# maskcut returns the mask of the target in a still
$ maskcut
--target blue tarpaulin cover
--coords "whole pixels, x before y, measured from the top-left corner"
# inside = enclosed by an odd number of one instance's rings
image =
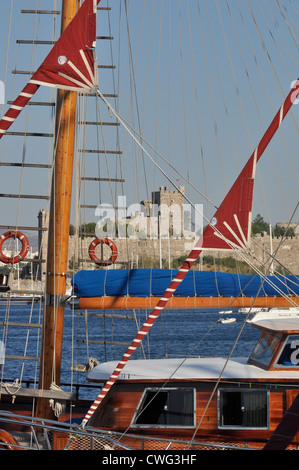
[[[184,279],[175,292],[174,296],[191,297],[197,296],[208,297],[234,297],[241,295],[248,297],[261,296],[279,296],[283,294],[290,295],[299,295],[299,276],[270,276],[265,279],[259,275],[244,275],[204,271],[189,271]],[[120,296],[142,297],[157,296],[161,297],[178,271],[166,269],[113,269],[111,270],[84,270],[77,272],[72,280],[74,296],[83,297]]]

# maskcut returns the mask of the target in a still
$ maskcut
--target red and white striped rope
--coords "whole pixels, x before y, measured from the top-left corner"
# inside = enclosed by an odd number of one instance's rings
[[[22,91],[10,107],[6,113],[0,121],[0,140],[14,122],[21,112],[22,110],[27,104],[38,89],[39,85],[32,83],[29,81]]]
[[[85,426],[101,403],[116,381],[128,361],[143,339],[147,334],[157,319],[169,300],[194,264],[201,252],[202,237],[196,244],[174,278],[154,309],[149,316],[146,321],[138,332],[110,377],[93,403],[86,414],[81,424],[81,428]],[[255,151],[253,153],[250,158],[255,156],[256,162],[260,158],[270,141],[278,129],[286,115],[295,101],[299,93],[299,80],[297,80],[294,86],[268,128]]]

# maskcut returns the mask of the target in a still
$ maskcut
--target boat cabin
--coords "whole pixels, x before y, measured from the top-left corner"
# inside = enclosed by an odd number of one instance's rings
[[[132,360],[127,363],[118,379],[94,414],[90,424],[94,426],[122,432],[129,429],[134,433],[140,432],[157,437],[188,439],[196,433],[196,439],[205,438],[240,440],[265,442],[276,428],[283,416],[298,394],[299,378],[298,370],[299,356],[299,322],[295,319],[269,319],[251,323],[262,332],[249,358],[205,358]],[[117,365],[116,361],[98,365],[88,374],[88,380],[94,382],[106,382]]]
[[[269,319],[261,320],[257,322],[253,322],[252,325],[262,330],[260,337],[248,361],[249,364],[253,364],[267,370],[276,370],[289,369],[293,370],[299,367],[299,323],[298,319],[290,318],[276,320],[271,318]]]

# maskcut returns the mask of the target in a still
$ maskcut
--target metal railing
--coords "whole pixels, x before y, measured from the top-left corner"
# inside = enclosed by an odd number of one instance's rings
[[[195,441],[191,445],[189,441],[181,440],[172,440],[132,434],[125,434],[89,427],[81,428],[77,423],[60,422],[31,417],[15,414],[10,412],[0,411],[0,449],[29,450],[111,450],[131,451],[140,450],[155,452],[155,451],[176,450],[254,450],[244,444],[240,445],[223,442]],[[4,439],[8,434],[12,439]]]
[[[55,448],[62,450],[73,450],[79,448],[90,450],[102,449],[105,450],[111,449],[128,450],[134,450],[126,445],[113,439],[109,433],[95,428],[89,428],[83,429],[75,423],[70,423],[60,422],[15,414],[10,412],[0,411],[0,448],[10,447],[8,448],[31,450],[55,450]],[[5,438],[1,437],[1,429],[7,431],[15,442],[5,442]]]

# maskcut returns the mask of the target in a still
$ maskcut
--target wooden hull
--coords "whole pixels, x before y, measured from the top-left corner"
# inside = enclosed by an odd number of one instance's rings
[[[209,443],[213,446],[221,444],[246,447],[263,448],[266,443],[280,422],[285,412],[291,405],[298,392],[295,379],[294,384],[290,383],[251,382],[250,384],[239,382],[220,382],[217,386],[216,382],[180,381],[172,381],[165,386],[170,387],[196,388],[196,425],[189,428],[179,427],[132,427],[132,420],[145,388],[163,387],[162,383],[151,381],[146,383],[130,382],[123,381],[115,384],[109,395],[104,400],[99,409],[94,415],[90,425],[111,431],[125,433],[126,438],[122,441],[130,445],[130,434],[140,435],[140,442],[145,449],[150,449],[153,444],[142,439],[141,436],[145,438],[166,439],[180,441]],[[218,390],[222,389],[239,390],[248,389],[269,390],[269,413],[268,420],[269,426],[265,429],[252,428],[220,429],[218,416],[219,410]],[[171,449],[181,449],[186,448],[186,444],[173,442]],[[293,440],[292,445],[297,445],[298,435]]]
[[[251,382],[251,388],[263,390],[269,390],[269,428],[264,430],[252,429],[219,429],[217,416],[219,407],[217,396],[219,389],[223,388],[238,391],[248,387],[248,383],[220,382],[217,387],[215,382],[198,382],[188,381],[172,382],[167,384],[167,388],[196,388],[196,425],[187,429],[177,427],[169,428],[141,428],[131,427],[131,422],[145,388],[160,387],[164,385],[155,381],[129,383],[125,381],[118,382],[105,399],[89,424],[94,427],[111,432],[110,436],[124,445],[136,450],[158,451],[167,449],[171,451],[176,450],[221,450],[225,448],[245,448],[262,449],[268,441],[298,393],[295,379],[293,384],[289,383]],[[30,417],[32,410],[32,402],[18,399],[16,404],[12,406],[11,401],[1,400],[1,410],[7,410]],[[53,433],[53,450],[63,450],[69,441],[69,434],[59,433]],[[91,403],[83,401],[75,404],[72,413],[72,418],[82,419]],[[1,429],[13,436],[15,431],[27,433],[28,429],[21,426],[1,423]],[[79,444],[81,449],[89,450],[90,441],[82,441],[75,440],[68,450],[77,450]],[[299,443],[298,433],[288,445],[286,449],[295,449]],[[70,416],[66,414],[59,421],[69,420]],[[210,402],[211,394],[214,390],[213,396]],[[108,446],[105,450],[109,450]]]

